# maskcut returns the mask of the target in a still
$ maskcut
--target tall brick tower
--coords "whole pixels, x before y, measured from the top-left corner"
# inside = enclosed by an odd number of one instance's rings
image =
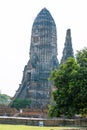
[[[30,58],[27,64],[24,69],[23,73],[23,77],[20,85],[14,97],[14,99],[19,98],[29,98],[31,101],[31,108],[43,108],[49,104],[51,100],[51,94],[53,87],[52,83],[48,79],[50,75],[51,71],[59,66],[59,63],[57,57],[57,38],[56,25],[49,11],[45,8],[43,8],[37,16],[33,24],[32,29],[31,39],[30,50]]]

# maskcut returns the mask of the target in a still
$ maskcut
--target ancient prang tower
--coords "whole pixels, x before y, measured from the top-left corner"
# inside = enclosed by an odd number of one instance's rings
[[[57,38],[56,25],[53,18],[52,17],[49,11],[45,8],[43,8],[37,16],[33,24],[32,29],[31,39],[30,50],[30,58],[27,65],[25,66],[23,74],[23,78],[19,88],[16,93],[14,97],[15,98],[30,98],[31,102],[31,108],[43,108],[49,104],[51,99],[51,94],[53,87],[52,83],[48,79],[52,70],[58,67],[59,63],[58,64],[57,53]]]
[[[66,33],[65,44],[64,43],[63,55],[61,61],[61,63],[63,63],[70,57],[74,57],[74,52],[73,51],[72,44],[71,31],[69,28]]]
[[[52,82],[48,79],[53,69],[58,68],[59,64],[57,57],[57,36],[56,25],[54,20],[49,11],[45,8],[43,8],[37,16],[35,20],[34,21],[32,28],[31,40],[30,47],[30,58],[26,66],[24,67],[23,76],[21,83],[14,97],[14,100],[18,98],[28,98],[31,100],[31,104],[30,107],[33,108],[45,108],[51,101],[51,94],[54,87],[53,86]],[[62,63],[69,57],[72,57],[73,55],[71,39],[71,37],[70,28],[67,32],[66,40],[65,43],[65,47],[63,52],[63,56],[61,62]],[[69,54],[68,57],[66,55]],[[71,54],[70,52],[71,50]]]

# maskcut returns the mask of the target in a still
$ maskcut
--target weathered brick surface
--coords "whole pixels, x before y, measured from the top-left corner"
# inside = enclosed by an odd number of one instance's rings
[[[14,108],[4,107],[0,107],[0,116],[9,115],[7,116],[12,116],[16,113],[18,113],[18,111]]]

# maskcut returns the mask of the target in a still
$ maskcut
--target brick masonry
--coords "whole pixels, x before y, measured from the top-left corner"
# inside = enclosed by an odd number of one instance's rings
[[[0,124],[15,124],[13,125],[17,124],[20,125],[18,124],[22,125],[37,126],[39,126],[39,123],[42,122],[43,122],[43,125],[46,126],[68,126],[83,127],[87,127],[87,118],[83,119],[50,119],[36,118],[28,118],[14,117],[0,117]]]

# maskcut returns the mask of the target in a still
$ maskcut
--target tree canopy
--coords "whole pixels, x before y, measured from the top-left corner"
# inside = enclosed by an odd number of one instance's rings
[[[65,115],[69,117],[71,117],[76,114],[87,114],[87,48],[85,48],[82,50],[77,52],[76,57],[76,59],[73,58],[69,58],[65,63],[60,65],[58,69],[53,70],[50,78],[53,82],[55,87],[53,94],[54,105],[50,106],[49,113],[49,115],[53,117],[57,117],[61,115]]]
[[[14,100],[12,106],[11,107],[18,109],[24,108],[28,107],[29,109],[30,105],[30,99],[26,98],[25,99],[23,98],[18,98]]]
[[[0,94],[0,105],[8,106],[8,105],[11,101],[11,97],[5,94]]]

